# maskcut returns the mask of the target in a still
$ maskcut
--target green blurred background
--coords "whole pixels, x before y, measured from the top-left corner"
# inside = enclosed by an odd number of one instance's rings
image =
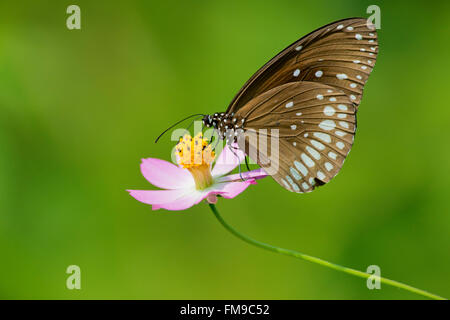
[[[260,250],[243,243],[224,230],[204,203],[182,212],[155,211],[130,197],[125,189],[151,189],[139,170],[141,157],[167,158],[174,143],[166,136],[156,146],[152,141],[167,125],[188,114],[224,110],[238,89],[260,66],[293,41],[322,25],[345,17],[364,16],[370,3],[381,6],[380,54],[358,114],[358,132],[352,152],[339,175],[326,186],[308,195],[289,194],[268,177],[233,200],[220,200],[217,207],[233,226],[259,240],[304,252],[364,271],[371,264],[379,265],[383,275],[450,298],[450,217],[449,212],[450,162],[449,17],[449,1],[279,1],[118,1],[3,1],[0,5],[0,297],[8,299],[123,299],[413,299],[421,297],[383,285],[381,290],[367,290],[365,281],[315,265]],[[66,29],[66,6],[76,3],[81,7],[82,30]],[[66,290],[66,268],[73,263],[81,267],[82,290]]]

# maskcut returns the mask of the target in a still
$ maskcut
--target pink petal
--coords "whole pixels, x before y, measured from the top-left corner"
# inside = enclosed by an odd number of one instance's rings
[[[182,197],[188,192],[182,189],[178,189],[176,190],[127,190],[130,194],[133,197],[137,200],[144,203],[153,205],[158,204],[170,202]]]
[[[217,159],[214,167],[212,170],[212,177],[218,177],[224,175],[230,172],[238,166],[244,159],[245,153],[239,149],[235,149],[231,150],[229,145],[227,144]],[[233,144],[231,148],[233,147],[237,147],[237,144]]]
[[[252,179],[259,179],[263,178],[267,176],[267,173],[261,168],[253,170],[240,173],[226,176],[219,178],[219,181],[223,182],[228,181],[242,181],[241,176],[242,175],[243,180]]]
[[[239,182],[231,182],[218,184],[214,189],[213,192],[219,194],[225,198],[233,198],[240,194],[241,193],[249,186],[257,183],[253,180],[247,180],[249,181]]]
[[[144,177],[152,184],[160,188],[167,189],[180,189],[188,187],[193,186],[195,183],[192,176],[188,170],[179,167],[171,163],[164,160],[153,158],[149,158],[145,159],[142,159],[141,167],[141,171]]]
[[[165,203],[158,204],[152,206],[152,209],[155,210],[162,208],[163,209],[175,211],[180,210],[184,210],[189,208],[196,204],[197,204],[208,196],[208,193],[199,191],[194,191],[188,193],[177,199],[176,200]]]

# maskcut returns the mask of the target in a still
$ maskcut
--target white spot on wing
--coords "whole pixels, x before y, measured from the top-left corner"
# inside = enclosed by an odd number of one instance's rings
[[[331,106],[327,106],[323,109],[325,110],[323,111],[326,116],[333,116],[335,112],[335,109]]]
[[[300,74],[300,69],[296,69],[293,73],[293,75],[294,77],[298,77]]]
[[[319,153],[313,148],[309,147],[311,146],[306,146],[306,150],[317,160],[319,160],[321,157]]]
[[[345,74],[337,74],[336,76],[339,80],[343,80],[348,78],[349,77]]]
[[[295,168],[291,167],[290,169],[291,175],[295,178],[293,179],[300,180],[302,178],[298,171]]]
[[[324,130],[330,130],[334,129],[336,125],[334,121],[332,120],[326,119],[328,120],[323,120],[319,125],[320,128]]]
[[[309,167],[313,167],[315,164],[313,160],[308,156],[304,153],[302,153],[301,156],[301,158],[305,164]]]
[[[325,146],[321,143],[315,140],[311,139],[310,141],[313,146],[319,150],[324,150],[325,148]]]
[[[317,171],[317,176],[320,180],[324,181],[324,180],[326,177],[321,171]]]
[[[316,77],[318,78],[322,77],[323,73],[321,70],[318,70],[315,74]]]
[[[284,106],[287,108],[289,108],[293,106],[295,104],[292,102],[293,101],[289,102]]]
[[[291,177],[287,175],[285,178],[286,178],[286,179],[292,187],[293,188],[295,192],[299,192],[300,190],[300,189],[297,184],[293,181]]]
[[[291,187],[290,186],[285,179],[281,178],[281,180],[285,187],[289,190],[291,190]]]
[[[340,126],[345,128],[348,129],[349,127],[348,123],[344,121],[340,121],[339,124]]]
[[[336,146],[340,149],[342,150],[345,146],[343,142],[340,141],[336,143]]]
[[[319,139],[327,143],[330,143],[331,142],[331,138],[330,135],[320,132],[314,132],[314,134],[313,135]]]
[[[307,169],[302,163],[298,161],[294,161],[294,164],[299,171],[300,171],[303,176],[306,176],[308,174],[308,170]]]

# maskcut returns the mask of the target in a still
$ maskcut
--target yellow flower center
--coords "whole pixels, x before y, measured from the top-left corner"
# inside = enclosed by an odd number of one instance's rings
[[[203,138],[202,133],[198,133],[193,139],[189,134],[184,135],[176,146],[176,153],[178,156],[178,163],[184,168],[189,170],[195,180],[196,188],[200,190],[209,187],[214,182],[211,173],[211,164],[214,160],[215,154],[207,140]]]

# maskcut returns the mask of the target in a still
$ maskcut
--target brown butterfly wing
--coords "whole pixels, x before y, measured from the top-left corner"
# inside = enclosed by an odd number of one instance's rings
[[[288,83],[272,89],[251,100],[236,112],[236,117],[245,121],[245,135],[238,138],[239,148],[246,151],[250,158],[268,171],[271,176],[281,185],[290,191],[299,192],[310,192],[317,186],[328,182],[339,172],[352,145],[356,128],[356,108],[348,96],[342,91],[321,83],[304,81]],[[271,155],[271,137],[274,133],[274,129],[279,129],[279,156]],[[258,150],[257,154],[251,150]],[[266,129],[267,133],[260,131]]]
[[[378,51],[377,30],[368,27],[367,18],[351,18],[331,23],[316,30],[289,46],[268,62],[251,77],[234,98],[227,109],[227,113],[234,113],[255,97],[271,89],[290,82],[305,81],[311,81],[330,85],[343,91],[357,107],[360,103],[364,86],[375,63]]]

